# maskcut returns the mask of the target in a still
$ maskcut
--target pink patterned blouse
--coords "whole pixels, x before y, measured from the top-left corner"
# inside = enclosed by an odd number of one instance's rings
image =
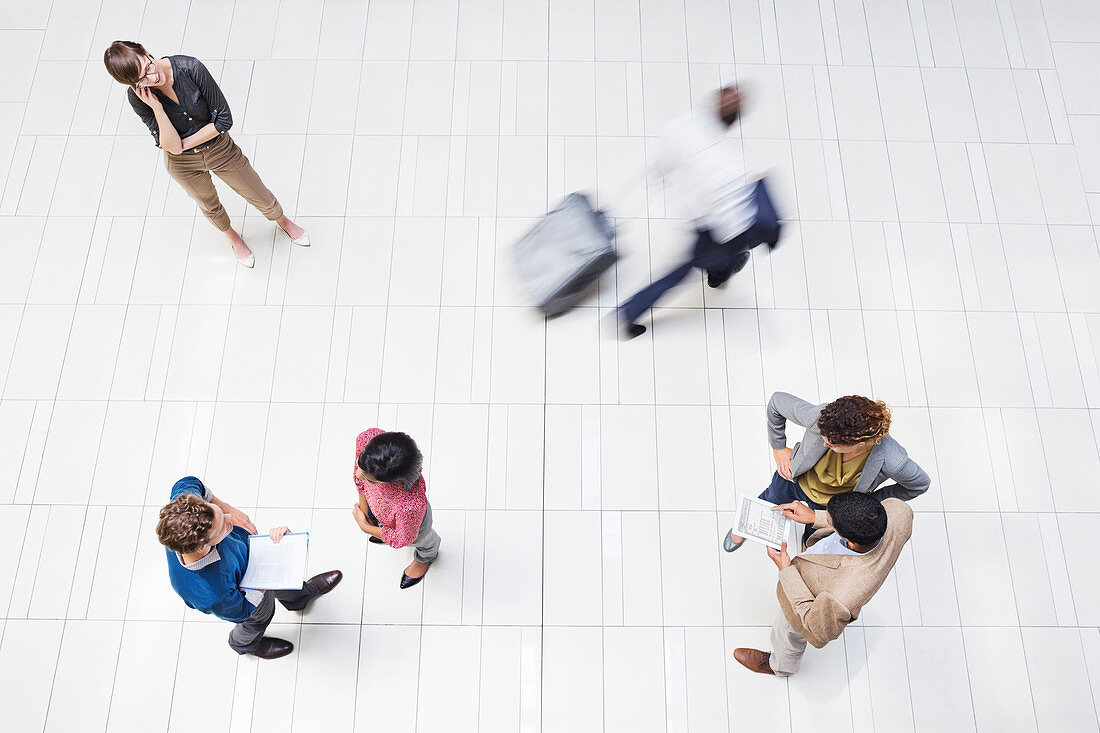
[[[398,484],[371,484],[355,477],[353,468],[353,479],[359,493],[365,496],[371,511],[381,527],[381,539],[394,548],[406,547],[415,540],[428,505],[426,494],[426,483],[422,474],[411,491],[403,491]],[[360,434],[356,441],[355,463],[353,465],[356,469],[358,457],[368,442],[385,431],[379,428],[372,428]]]

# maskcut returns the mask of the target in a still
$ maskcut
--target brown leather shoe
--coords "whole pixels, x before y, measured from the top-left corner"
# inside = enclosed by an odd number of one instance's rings
[[[734,650],[734,658],[742,665],[753,672],[771,675],[775,674],[770,665],[770,652],[764,652],[759,650],[747,648],[738,648]]]
[[[305,582],[306,584],[313,589],[314,593],[311,600],[316,598],[329,592],[341,582],[343,576],[341,570],[333,570],[314,576]]]
[[[293,651],[294,646],[291,642],[277,638],[264,636],[261,640],[259,646],[248,654],[267,660],[279,658],[289,654]]]

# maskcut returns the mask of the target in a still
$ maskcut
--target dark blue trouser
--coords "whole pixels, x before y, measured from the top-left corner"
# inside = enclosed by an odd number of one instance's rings
[[[809,499],[797,482],[788,480],[775,471],[770,485],[757,497],[774,504],[781,504],[790,503],[797,500],[806,503],[810,508],[823,511],[826,507]],[[805,526],[802,538],[803,545],[814,532],[812,523]]]
[[[706,270],[710,283],[716,285],[722,283],[746,265],[749,258],[749,250],[764,242],[772,246],[778,241],[780,226],[777,215],[763,180],[758,180],[754,194],[758,210],[757,216],[752,227],[726,243],[715,242],[708,229],[698,229],[692,258],[662,278],[654,282],[631,297],[619,307],[619,320],[625,324],[633,323],[666,292],[679,283],[695,268]]]

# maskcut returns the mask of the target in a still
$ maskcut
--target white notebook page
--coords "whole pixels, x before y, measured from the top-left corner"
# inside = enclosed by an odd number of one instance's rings
[[[751,496],[740,495],[733,530],[733,534],[750,539],[780,550],[782,542],[786,539],[791,520],[772,510],[775,505]]]
[[[249,537],[249,562],[240,584],[241,588],[267,590],[301,590],[305,576],[307,563],[309,532],[296,532],[285,534],[279,543],[274,543],[268,535],[255,535]]]

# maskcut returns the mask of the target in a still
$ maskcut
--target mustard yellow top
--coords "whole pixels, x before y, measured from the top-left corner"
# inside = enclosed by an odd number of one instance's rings
[[[854,490],[870,451],[859,456],[844,461],[843,455],[828,449],[824,456],[815,464],[813,468],[797,478],[797,483],[811,500],[822,505],[826,504],[831,496]]]

